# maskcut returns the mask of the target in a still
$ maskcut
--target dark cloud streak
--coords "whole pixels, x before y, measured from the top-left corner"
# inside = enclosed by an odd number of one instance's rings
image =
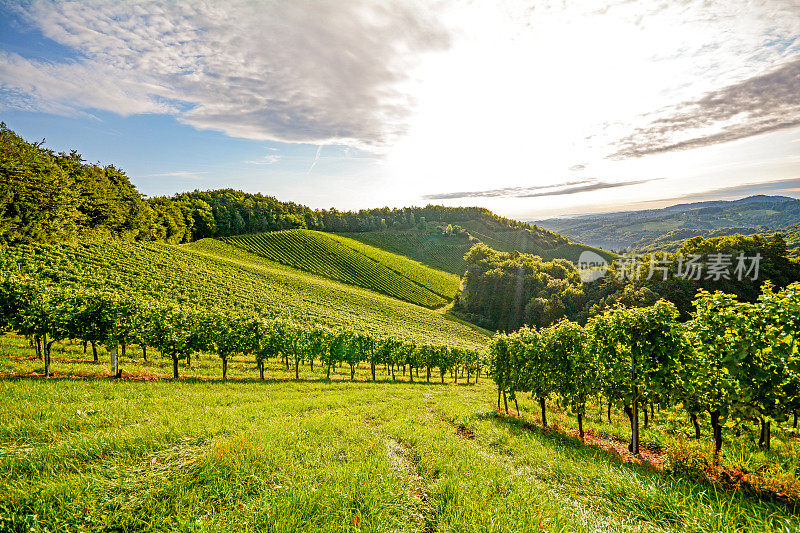
[[[772,71],[709,93],[695,101],[687,101],[667,111],[665,116],[654,120],[646,127],[637,129],[630,135],[615,143],[619,150],[607,157],[611,159],[624,159],[660,153],[693,149],[800,126],[800,57]],[[709,129],[717,129],[712,133],[701,133]]]
[[[655,179],[646,179],[623,182],[614,182],[598,181],[591,179],[573,181],[554,185],[523,187],[511,187],[479,191],[470,191],[432,194],[423,196],[423,199],[430,200],[458,199],[463,198],[529,198],[570,195],[579,193],[646,183]]]

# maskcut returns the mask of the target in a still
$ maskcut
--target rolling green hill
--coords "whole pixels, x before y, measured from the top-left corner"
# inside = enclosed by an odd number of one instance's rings
[[[344,233],[339,235],[397,254],[407,257],[436,269],[451,273],[459,276],[463,275],[466,264],[463,258],[475,242],[467,236],[446,235],[436,232],[414,231],[394,231],[351,233]]]
[[[611,249],[634,249],[638,250],[665,249],[667,244],[681,242],[695,236],[712,237],[730,235],[737,233],[748,234],[747,228],[756,229],[763,234],[771,234],[800,221],[800,200],[783,196],[773,196],[757,195],[733,201],[714,201],[680,204],[660,209],[585,215],[568,218],[560,218],[537,221],[539,225],[582,242]]]
[[[288,230],[276,232],[228,238],[227,243],[270,260],[305,271],[373,290],[403,300],[430,308],[442,306],[452,299],[460,284],[460,279],[455,275],[433,269],[402,256],[342,236],[307,230]]]
[[[284,266],[218,240],[205,239],[186,245],[149,243],[94,242],[58,245],[26,245],[7,248],[0,258],[0,269],[16,271],[18,267],[23,274],[49,279],[60,284],[71,283],[98,288],[104,287],[137,294],[147,298],[229,309],[253,310],[276,316],[289,316],[299,321],[368,332],[381,336],[395,336],[410,340],[442,343],[469,348],[483,347],[488,337],[485,332],[446,313],[430,310],[374,292]]]
[[[613,260],[615,254],[601,249],[561,239],[550,242],[543,242],[535,237],[535,233],[529,230],[521,229],[503,229],[499,230],[484,226],[477,220],[464,226],[472,236],[496,250],[506,252],[512,252],[516,251],[538,255],[545,261],[561,258],[576,262],[583,251],[592,251],[608,260]]]
[[[593,251],[611,262],[617,255],[598,248],[572,242],[559,235],[536,228],[516,228],[486,223],[478,219],[461,221],[462,227],[467,231],[466,235],[448,235],[435,231],[398,231],[347,233],[340,235],[398,254],[403,255],[432,267],[462,276],[467,265],[463,257],[476,242],[481,242],[498,251],[511,252],[516,251],[538,255],[545,261],[561,258],[576,262],[583,251]]]

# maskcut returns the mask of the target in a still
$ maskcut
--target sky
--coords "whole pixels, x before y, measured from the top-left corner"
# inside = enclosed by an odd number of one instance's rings
[[[800,195],[800,4],[797,0],[572,1],[390,0],[286,0],[20,1],[0,0],[0,119],[25,138],[59,151],[78,150],[86,160],[123,168],[141,192],[150,196],[229,187],[321,208],[353,209],[428,204],[485,206],[505,216],[527,220],[581,213],[660,207],[685,201],[738,198],[752,194]]]

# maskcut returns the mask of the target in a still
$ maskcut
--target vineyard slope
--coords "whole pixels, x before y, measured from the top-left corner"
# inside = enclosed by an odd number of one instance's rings
[[[452,299],[460,285],[459,276],[431,268],[408,258],[346,237],[314,231],[296,229],[227,238],[227,243],[270,260],[301,270],[365,288],[412,303],[431,308],[443,306]]]
[[[488,339],[486,332],[463,322],[445,312],[430,310],[365,289],[325,278],[275,263],[219,240],[204,239],[187,245],[152,243],[93,242],[58,245],[27,245],[9,248],[0,266],[5,270],[19,270],[24,274],[50,280],[60,284],[68,283],[95,288],[107,288],[149,299],[235,310],[251,311],[274,316],[290,317],[302,322],[371,333],[381,337],[392,336],[415,342],[441,343],[468,348],[484,347]]]

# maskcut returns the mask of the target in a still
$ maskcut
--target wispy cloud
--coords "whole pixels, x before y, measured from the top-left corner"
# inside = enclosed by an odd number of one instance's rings
[[[322,145],[320,145],[317,150],[316,153],[315,157],[312,163],[307,172],[307,174],[310,174],[313,169],[316,165],[319,160],[322,149]]]
[[[617,142],[617,151],[609,157],[616,159],[621,159],[659,153],[696,148],[735,140],[784,129],[800,126],[800,58],[797,58],[769,72],[708,93],[699,99],[684,102],[673,108],[664,111],[649,124]]]
[[[273,164],[277,162],[282,158],[278,155],[267,155],[260,159],[254,160],[244,161],[248,164],[259,165],[269,165]]]
[[[320,144],[337,142],[375,148],[404,133],[413,102],[403,86],[422,54],[449,47],[450,35],[439,18],[430,16],[422,0],[370,0],[302,2],[254,2],[247,0],[212,2],[157,0],[141,3],[100,0],[89,2],[56,2],[34,0],[9,6],[48,38],[77,51],[75,60],[56,62],[25,58],[19,54],[0,52],[0,91],[15,98],[0,97],[0,109],[35,109],[66,115],[93,108],[125,115],[144,113],[169,113],[195,128],[218,130],[235,137]]]
[[[654,181],[654,179],[635,180],[623,182],[611,182],[592,179],[570,181],[553,185],[522,187],[511,187],[496,189],[432,194],[423,196],[425,200],[434,200],[470,198],[528,198],[569,195],[584,192],[634,185]]]

